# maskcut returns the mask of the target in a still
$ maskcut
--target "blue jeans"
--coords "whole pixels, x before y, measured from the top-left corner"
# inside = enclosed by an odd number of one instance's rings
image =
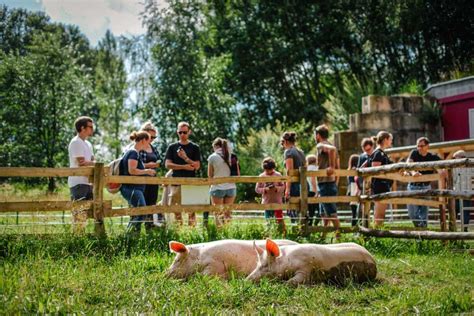
[[[463,224],[465,225],[469,225],[470,219],[470,212],[472,211],[464,209],[463,212]],[[456,202],[455,209],[458,216],[460,217],[461,206],[460,204],[461,200],[457,199]],[[463,207],[472,207],[472,200],[462,200],[463,202]]]
[[[323,183],[318,183],[318,187],[319,193],[321,197],[328,196],[337,196],[338,191],[337,186],[335,182],[321,182]],[[321,214],[325,214],[327,216],[332,216],[333,214],[337,214],[337,208],[335,203],[320,203],[320,210]]]
[[[127,200],[129,205],[133,207],[137,207],[146,206],[145,196],[144,195],[144,191],[136,188],[122,185],[120,191],[123,197]],[[142,222],[145,222],[147,218],[147,215],[140,215],[136,216],[131,216],[127,229],[134,232],[139,232],[141,227]]]
[[[290,190],[290,197],[299,197],[300,195],[300,184],[298,183],[291,183]],[[296,210],[289,210],[288,209],[287,214],[290,218],[291,223],[296,223],[298,215]]]
[[[414,205],[408,205],[408,215],[411,220],[412,220],[415,227],[427,227],[428,223],[428,206]],[[426,190],[431,189],[431,185],[415,184],[410,183],[407,188],[409,190],[407,191]]]

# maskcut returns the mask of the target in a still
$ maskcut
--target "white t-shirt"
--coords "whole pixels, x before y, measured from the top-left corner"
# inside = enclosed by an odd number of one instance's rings
[[[208,161],[209,165],[212,165],[214,173],[214,178],[225,177],[229,177],[230,175],[230,167],[218,153],[213,153],[208,157]],[[222,184],[212,185],[210,190],[212,191],[219,190],[224,190],[233,189],[237,188],[235,183],[224,183]]]
[[[86,161],[91,161],[93,156],[93,151],[92,146],[90,142],[86,140],[82,140],[79,136],[75,136],[71,141],[68,148],[69,158],[69,167],[74,168],[80,167],[77,160],[78,157],[84,157]],[[70,188],[75,186],[79,184],[89,184],[88,177],[84,176],[69,176],[68,179],[68,185]]]
[[[316,188],[313,188],[312,180],[311,182],[312,177],[307,177],[307,180],[309,184],[309,191],[311,192],[315,192],[317,191]],[[307,170],[308,171],[316,171],[318,170],[318,166],[316,165],[308,165]],[[317,182],[317,177],[315,177],[316,179],[316,184]]]

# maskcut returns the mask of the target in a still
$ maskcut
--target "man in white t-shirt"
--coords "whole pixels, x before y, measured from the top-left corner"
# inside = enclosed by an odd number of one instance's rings
[[[93,166],[95,161],[94,160],[92,144],[86,139],[93,135],[94,128],[93,121],[90,117],[82,116],[75,120],[75,127],[77,134],[70,142],[68,148],[70,168],[74,168],[86,166]],[[70,189],[71,197],[72,201],[85,200],[93,200],[93,195],[92,186],[87,176],[70,176],[68,179],[68,185]],[[87,218],[87,214],[84,212],[73,212],[73,222],[78,229],[84,229]]]

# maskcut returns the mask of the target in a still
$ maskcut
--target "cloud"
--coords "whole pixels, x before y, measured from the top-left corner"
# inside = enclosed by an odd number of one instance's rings
[[[89,39],[93,45],[96,45],[100,39],[104,36],[107,29],[110,29],[114,35],[137,35],[145,33],[140,16],[141,11],[142,13],[144,7],[140,0],[41,0],[42,9],[55,21],[64,23],[77,25],[81,30]]]

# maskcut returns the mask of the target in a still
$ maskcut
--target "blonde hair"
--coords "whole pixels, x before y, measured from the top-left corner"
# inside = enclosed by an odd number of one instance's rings
[[[456,159],[467,158],[466,152],[463,150],[459,150],[457,151],[453,154],[453,158]]]
[[[184,121],[180,122],[179,122],[177,126],[178,129],[183,126],[185,126],[189,129],[191,129],[190,124]]]
[[[147,132],[154,131],[156,134],[157,130],[156,128],[151,121],[148,121],[146,122],[141,126],[140,131],[145,131]]]

